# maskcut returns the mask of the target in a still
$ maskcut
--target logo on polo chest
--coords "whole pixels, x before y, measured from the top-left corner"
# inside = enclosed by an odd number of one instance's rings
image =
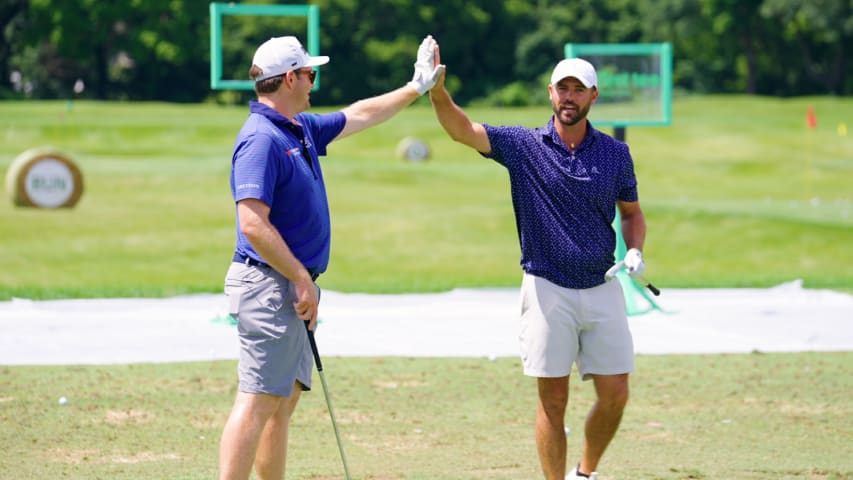
[[[582,164],[580,160],[576,159],[573,154],[567,166],[566,171],[567,175],[571,178],[580,181],[591,181],[592,179],[590,175],[599,173],[596,167],[592,167],[590,171]]]

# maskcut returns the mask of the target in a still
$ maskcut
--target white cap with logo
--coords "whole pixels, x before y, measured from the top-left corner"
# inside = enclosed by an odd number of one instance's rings
[[[553,86],[566,77],[573,77],[577,79],[588,88],[597,87],[597,76],[594,66],[587,61],[579,58],[571,58],[560,61],[555,67],[552,73],[550,82]]]
[[[262,73],[255,78],[256,82],[280,75],[292,70],[323,65],[329,62],[329,56],[310,56],[296,37],[292,36],[272,37],[257,48],[253,58],[253,64],[261,69]]]

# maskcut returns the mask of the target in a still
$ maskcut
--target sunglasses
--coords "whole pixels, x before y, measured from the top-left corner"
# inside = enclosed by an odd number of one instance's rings
[[[310,82],[313,84],[315,81],[317,75],[317,71],[313,69],[309,69],[311,70],[294,70],[294,71],[298,77],[301,73],[303,74],[307,74]]]

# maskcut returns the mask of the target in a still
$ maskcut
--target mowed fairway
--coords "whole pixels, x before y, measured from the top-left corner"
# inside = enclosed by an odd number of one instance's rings
[[[0,255],[0,299],[160,295],[219,290],[233,247],[233,207],[228,187],[231,147],[247,110],[241,106],[75,102],[69,110],[66,102],[0,102],[0,167],[4,172],[18,154],[32,147],[53,146],[74,157],[85,175],[85,193],[76,208],[48,211],[13,207],[8,199],[0,203],[0,230],[4,242]],[[853,268],[838,268],[853,243],[853,135],[839,136],[838,125],[846,121],[853,128],[853,98],[780,99],[755,97],[707,96],[679,98],[674,102],[674,124],[668,127],[628,128],[627,138],[633,153],[649,227],[646,249],[649,278],[661,287],[769,286],[801,277],[806,287],[853,288]],[[332,145],[323,165],[330,195],[334,231],[331,268],[322,280],[323,287],[341,291],[390,292],[443,291],[457,287],[513,286],[519,283],[518,248],[506,174],[501,166],[448,139],[437,123],[425,98],[387,123]],[[549,119],[549,107],[519,109],[468,109],[471,118],[488,123],[539,126]],[[406,135],[422,138],[432,147],[432,160],[422,163],[407,163],[395,157],[396,144]],[[809,105],[817,112],[818,129],[808,130],[805,119]]]
[[[848,353],[663,356],[639,356],[631,399],[620,430],[601,466],[602,480],[699,480],[703,479],[774,480],[853,480],[853,463],[848,446],[853,442],[853,406],[848,395],[853,385],[849,372],[853,354]],[[173,365],[153,364],[104,366],[0,367],[0,479],[16,479],[131,480],[148,479],[208,480],[216,477],[219,437],[235,393],[234,362],[202,362]],[[541,478],[533,436],[533,421],[536,407],[535,380],[522,376],[518,358],[483,359],[330,358],[323,361],[352,476],[360,480],[528,480]],[[287,478],[318,480],[343,479],[343,470],[317,375],[313,392],[303,395],[292,426]],[[592,402],[592,385],[574,380],[567,414],[569,463],[579,456],[583,420]],[[60,395],[69,398],[65,407],[56,403]]]

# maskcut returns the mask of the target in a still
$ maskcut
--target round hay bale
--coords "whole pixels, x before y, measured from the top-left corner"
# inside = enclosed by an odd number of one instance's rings
[[[402,159],[410,161],[419,162],[425,161],[429,159],[431,153],[428,145],[423,141],[414,137],[405,137],[398,143],[397,150],[397,156]]]
[[[6,176],[6,189],[14,204],[18,206],[45,208],[62,208],[73,207],[83,194],[83,180],[81,171],[68,155],[49,147],[41,147],[28,150],[18,155],[11,165]]]

